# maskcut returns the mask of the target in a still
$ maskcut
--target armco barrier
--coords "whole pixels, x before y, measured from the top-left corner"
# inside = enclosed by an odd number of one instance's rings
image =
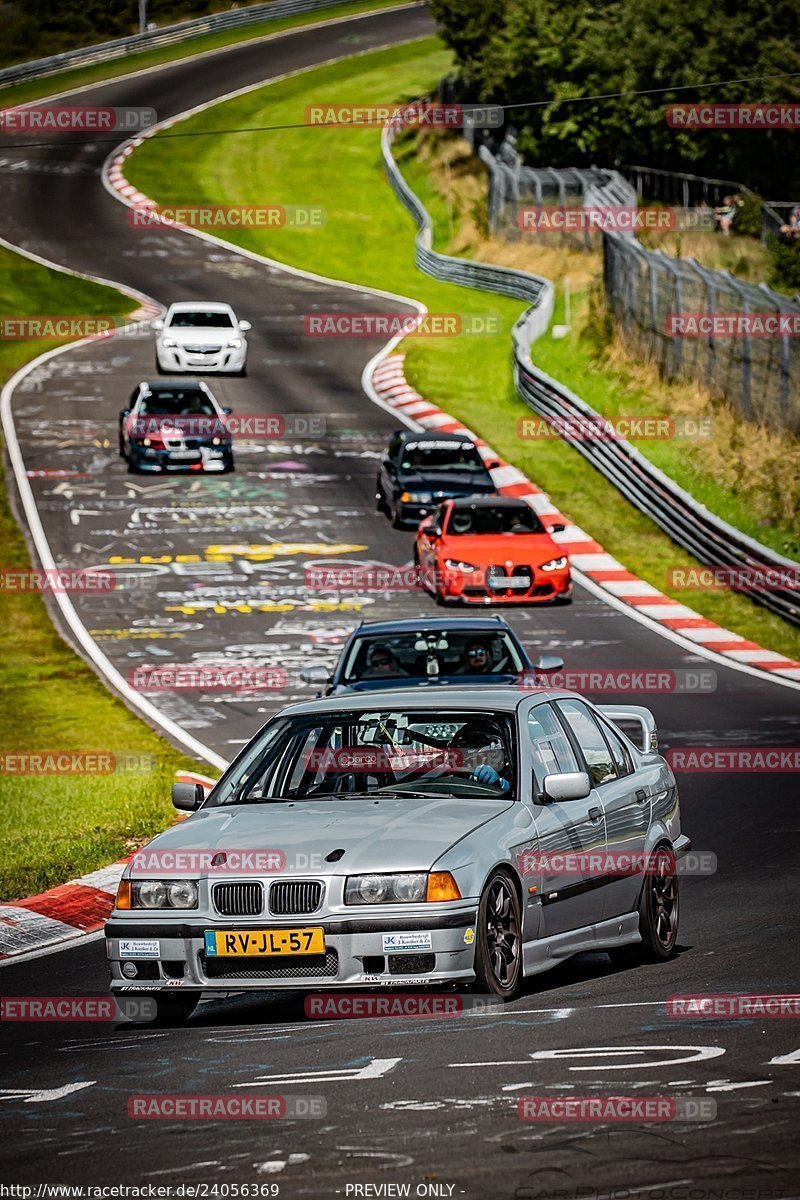
[[[599,423],[602,418],[594,409],[532,364],[530,345],[547,330],[553,311],[554,285],[550,281],[523,271],[481,264],[440,254],[432,249],[433,229],[429,214],[403,178],[392,154],[392,146],[401,125],[389,123],[383,131],[382,146],[385,167],[393,189],[417,222],[416,261],[421,270],[436,278],[531,301],[531,307],[518,319],[513,332],[513,365],[516,387],[522,399],[544,419],[560,418],[560,430],[575,428],[578,417]],[[634,505],[701,562],[710,567],[762,569],[798,568],[795,562],[767,548],[712,514],[623,439],[607,441],[564,437]],[[766,590],[755,587],[741,587],[750,598],[800,626],[800,607],[797,592],[788,587]]]
[[[59,71],[117,59],[139,51],[166,46],[209,33],[231,29],[340,4],[343,0],[270,0],[270,2],[200,18],[120,39],[110,41],[13,66],[0,70],[0,88],[21,82],[50,75]]]

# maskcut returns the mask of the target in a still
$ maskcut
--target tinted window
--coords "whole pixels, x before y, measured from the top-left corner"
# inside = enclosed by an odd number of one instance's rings
[[[501,534],[527,534],[543,532],[543,528],[536,514],[529,505],[517,507],[499,506],[495,507],[455,505],[451,512],[449,524],[446,531],[448,535]]]
[[[592,783],[596,786],[618,776],[607,744],[597,723],[587,707],[582,702],[575,700],[558,701],[558,707],[565,717],[579,744],[586,761]]]
[[[384,708],[369,712],[341,712],[278,718],[251,745],[210,802],[210,806],[236,804],[310,800],[389,792],[399,796],[451,796],[480,799],[502,796],[513,800],[515,768],[514,723],[506,716],[453,710],[404,712]],[[489,766],[490,772],[475,773]]]
[[[403,451],[401,465],[404,470],[415,470],[423,473],[429,470],[453,469],[463,471],[483,472],[485,468],[479,453],[471,443],[429,442],[407,442]]]
[[[143,396],[138,412],[143,415],[214,415],[216,410],[207,395],[199,389],[177,388],[173,389],[161,389]]]
[[[524,664],[511,638],[504,630],[473,633],[468,630],[449,630],[432,634],[412,632],[365,636],[355,639],[345,662],[342,682],[370,681],[384,677],[399,678],[425,678],[454,675],[508,675],[507,682],[512,682],[524,669]]]
[[[609,744],[614,762],[617,775],[621,777],[631,773],[633,768],[628,750],[616,732],[605,722],[599,722]]]
[[[233,328],[233,323],[228,313],[223,312],[199,310],[175,313],[171,318],[169,328]]]
[[[532,710],[528,718],[528,731],[530,736],[534,773],[537,785],[541,790],[545,775],[577,771],[581,769],[565,731],[549,704],[541,704]]]

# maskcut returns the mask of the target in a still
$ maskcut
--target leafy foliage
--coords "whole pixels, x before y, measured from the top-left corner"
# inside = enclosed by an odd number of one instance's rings
[[[443,38],[458,56],[463,87],[471,100],[517,106],[507,116],[519,132],[519,147],[530,162],[552,166],[633,163],[743,181],[765,195],[789,200],[800,194],[800,163],[793,153],[793,130],[757,131],[673,128],[666,121],[665,106],[694,100],[721,103],[797,102],[800,98],[800,79],[774,78],[758,83],[717,83],[721,81],[800,73],[796,0],[697,0],[690,6],[683,0],[664,0],[657,5],[641,0],[575,0],[566,6],[555,0],[431,0],[431,11],[443,27]]]

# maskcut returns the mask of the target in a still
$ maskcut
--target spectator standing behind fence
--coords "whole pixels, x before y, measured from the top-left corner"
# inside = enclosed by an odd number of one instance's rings
[[[715,208],[713,212],[716,228],[722,232],[724,236],[729,236],[738,208],[742,206],[744,202],[740,194],[733,195],[724,197],[722,206]]]
[[[800,204],[796,204],[792,209],[789,216],[788,224],[781,226],[780,233],[782,240],[791,243],[800,240]]]

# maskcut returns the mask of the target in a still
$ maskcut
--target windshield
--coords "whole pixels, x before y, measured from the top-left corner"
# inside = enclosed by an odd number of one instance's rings
[[[145,415],[215,415],[216,411],[208,396],[198,389],[177,389],[165,389],[143,396],[139,405],[138,414]]]
[[[227,312],[200,310],[173,313],[169,323],[169,328],[233,328],[233,323],[231,317]]]
[[[462,471],[481,472],[485,470],[484,463],[475,447],[469,443],[431,442],[418,443],[408,442],[403,449],[401,465],[402,469],[420,471],[423,475],[426,471],[435,470],[453,469]]]
[[[514,797],[516,760],[512,721],[502,716],[487,716],[481,712],[403,712],[388,709],[370,712],[340,712],[276,718],[255,741],[209,803],[213,805],[340,799],[357,796],[438,797],[447,796],[485,798]]]
[[[544,532],[543,526],[533,509],[529,505],[488,507],[478,506],[462,506],[458,505],[453,507],[446,530],[447,536],[498,534],[528,534]]]
[[[515,676],[526,668],[512,639],[506,631],[473,632],[449,630],[445,632],[412,632],[396,634],[356,637],[349,651],[340,682],[350,683],[388,678],[436,678],[447,675],[498,675]]]

